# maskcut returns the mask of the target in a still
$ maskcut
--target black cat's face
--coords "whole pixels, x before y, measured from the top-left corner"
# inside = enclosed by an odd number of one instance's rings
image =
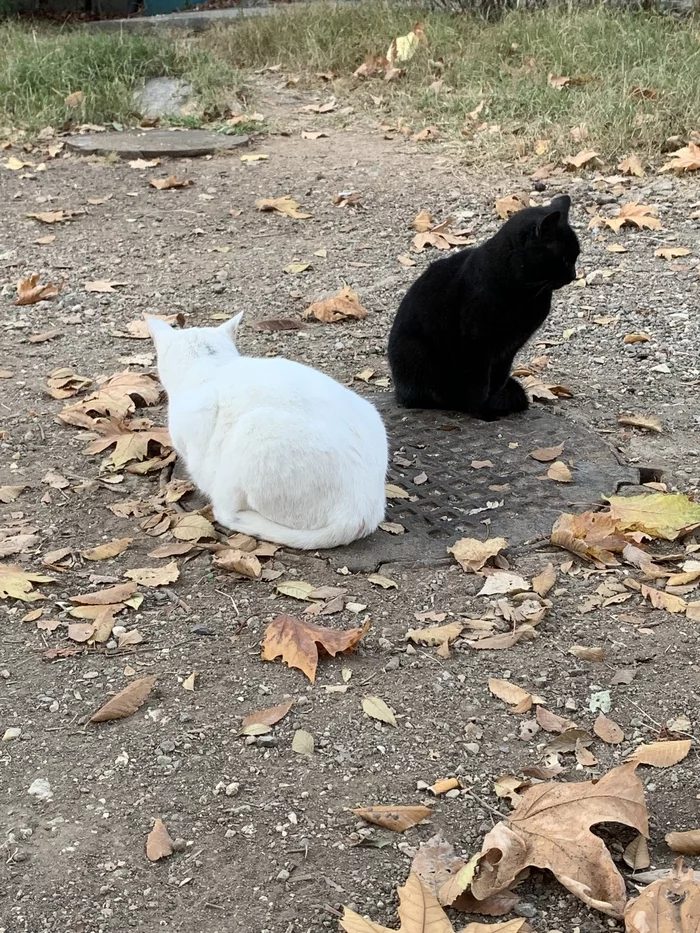
[[[536,208],[530,217],[522,217],[523,224],[520,230],[521,238],[521,260],[519,268],[523,286],[536,289],[559,289],[571,283],[576,277],[575,265],[580,253],[580,246],[576,235],[568,222],[568,213],[571,202],[567,195],[553,200],[549,208]]]

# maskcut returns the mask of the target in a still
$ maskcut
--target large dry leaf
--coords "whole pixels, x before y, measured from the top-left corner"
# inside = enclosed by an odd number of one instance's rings
[[[464,627],[464,622],[456,621],[444,625],[432,626],[422,629],[412,629],[407,632],[406,638],[416,643],[432,646],[440,646],[448,644],[458,638]]]
[[[202,515],[196,512],[191,512],[177,517],[171,530],[174,537],[180,540],[194,542],[198,541],[202,538],[216,538],[216,531],[212,523]]]
[[[644,764],[656,767],[667,767],[677,764],[687,756],[692,745],[692,739],[661,742],[657,742],[641,745],[630,755],[627,761],[637,764]]]
[[[26,570],[18,565],[0,563],[0,599],[12,598],[27,602],[39,600],[46,598],[42,594],[33,590],[33,583],[48,583],[55,582],[53,578]]]
[[[113,605],[121,602],[129,598],[135,594],[137,589],[136,583],[132,582],[115,585],[106,589],[81,595],[69,597],[70,601],[77,604],[85,606],[100,606]]]
[[[401,833],[414,826],[431,816],[433,811],[429,808],[421,805],[407,806],[375,806],[353,809],[352,813],[370,823],[392,831]]]
[[[700,170],[700,145],[690,142],[688,146],[680,149],[673,153],[671,160],[660,169],[661,172],[670,171],[683,172],[687,172]]]
[[[616,523],[609,513],[588,511],[580,514],[563,513],[554,524],[551,536],[551,544],[566,549],[582,558],[613,566],[617,561],[613,553],[621,553],[630,541],[621,534]]]
[[[180,573],[177,563],[173,560],[168,564],[164,566],[148,568],[136,568],[126,571],[124,575],[135,582],[137,584],[148,587],[155,587],[164,586],[176,581],[179,577]]]
[[[93,424],[85,425],[80,416],[110,416],[115,419],[121,419],[135,411],[136,405],[153,405],[158,402],[161,390],[155,378],[147,374],[141,374],[124,371],[114,375],[101,384],[98,391],[89,395],[80,401],[63,409],[58,417],[64,422],[78,426],[87,426],[92,428]]]
[[[61,290],[62,286],[49,283],[43,285],[39,284],[39,273],[34,273],[26,279],[20,280],[17,284],[17,291],[18,297],[15,304],[19,306],[33,304],[42,301],[52,299],[58,295]]]
[[[68,398],[76,394],[83,389],[92,385],[92,380],[77,374],[71,369],[62,367],[52,370],[47,377],[47,384],[46,391],[52,397],[58,399],[63,399]]]
[[[95,547],[87,549],[81,552],[81,556],[85,559],[92,561],[100,561],[112,558],[118,556],[126,550],[132,542],[133,538],[125,538],[117,539]]]
[[[95,723],[120,719],[133,715],[144,703],[156,682],[156,676],[148,676],[131,682],[121,691],[113,697],[91,716],[87,723]]]
[[[700,884],[695,880],[692,868],[684,868],[682,859],[677,859],[670,876],[654,882],[644,889],[639,897],[629,902],[624,913],[626,933],[696,933],[700,928]]]
[[[495,209],[498,216],[504,221],[514,214],[531,205],[530,198],[526,193],[520,193],[503,197],[495,201]]]
[[[366,309],[360,304],[358,295],[346,285],[338,294],[328,299],[312,303],[302,314],[303,318],[313,317],[324,323],[333,323],[349,318],[362,319],[366,317],[367,313]]]
[[[641,583],[641,593],[644,598],[648,599],[655,608],[664,610],[670,613],[677,614],[685,612],[687,605],[686,601],[682,598]]]
[[[548,563],[546,567],[537,575],[532,580],[532,587],[535,593],[544,598],[556,583],[557,573],[552,563]]]
[[[472,538],[464,538],[457,540],[453,546],[447,548],[448,553],[452,554],[463,569],[468,572],[475,573],[479,570],[492,558],[496,556],[503,550],[508,549],[508,543],[506,539],[501,537],[497,537],[483,541]]]
[[[507,595],[513,593],[525,592],[531,589],[531,584],[522,576],[511,571],[501,571],[499,570],[488,575],[484,584],[477,595],[481,596],[496,595]]]
[[[636,829],[642,835],[648,835],[648,820],[642,785],[635,773],[636,764],[628,764],[611,770],[598,781],[566,784],[545,783],[534,786],[525,792],[518,807],[508,819],[497,824],[484,839],[478,872],[470,890],[478,900],[510,886],[519,873],[529,866],[549,869],[565,887],[590,906],[616,918],[622,918],[626,899],[625,885],[602,839],[590,832],[591,826],[604,822],[622,823]]]
[[[324,652],[332,656],[353,651],[369,629],[369,621],[363,627],[343,631],[322,627],[305,620],[298,620],[290,616],[281,614],[276,617],[266,630],[262,650],[262,659],[272,661],[281,656],[288,666],[300,669],[312,683],[315,679],[319,655]]]
[[[154,825],[147,838],[146,847],[146,853],[149,860],[154,862],[171,855],[174,853],[173,842],[162,820],[159,818],[155,820]]]
[[[158,445],[162,450],[170,448],[171,443],[168,429],[153,427],[142,419],[129,422],[123,422],[113,418],[107,420],[99,420],[94,423],[94,429],[103,436],[91,442],[86,449],[86,453],[91,454],[102,453],[114,444],[114,450],[109,458],[114,467],[120,468],[133,460],[143,461],[148,457],[150,444]]]
[[[452,900],[444,900],[440,895],[440,891],[448,882],[452,881],[465,866],[465,862],[457,856],[452,845],[448,842],[439,833],[421,844],[411,864],[411,872],[417,875],[422,882],[438,899],[442,906],[450,904]]]
[[[470,230],[460,230],[450,231],[454,220],[449,216],[445,221],[419,232],[413,237],[412,251],[420,252],[429,246],[442,250],[450,250],[455,247],[468,245],[474,241]],[[416,221],[422,216],[420,214]]]
[[[673,832],[666,834],[665,840],[670,849],[681,854],[692,856],[696,856],[700,855],[700,828],[694,830],[679,832]]]
[[[300,210],[300,204],[293,199],[288,195],[282,197],[261,199],[255,202],[256,208],[260,211],[272,211],[280,213],[295,219],[309,219],[312,215]]]
[[[627,497],[613,496],[609,498],[610,514],[620,531],[640,531],[653,537],[673,541],[700,523],[700,504],[692,501],[684,494],[653,493],[648,495]]]

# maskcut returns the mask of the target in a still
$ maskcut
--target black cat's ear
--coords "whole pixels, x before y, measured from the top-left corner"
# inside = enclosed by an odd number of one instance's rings
[[[562,216],[560,210],[554,210],[540,219],[536,228],[538,238],[549,240],[556,239],[558,235],[559,222]]]
[[[571,198],[567,195],[561,195],[551,201],[550,207],[554,210],[558,210],[565,219],[568,219],[568,216],[571,205]]]

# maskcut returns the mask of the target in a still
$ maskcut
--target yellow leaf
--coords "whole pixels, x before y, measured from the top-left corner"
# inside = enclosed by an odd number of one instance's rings
[[[385,703],[381,698],[374,696],[368,696],[363,699],[362,704],[363,711],[369,717],[396,727],[398,724],[396,720],[394,710]]]
[[[561,161],[567,169],[572,170],[580,169],[597,158],[598,154],[595,150],[582,150],[574,156],[566,157]]]
[[[195,671],[188,676],[183,682],[182,685],[183,689],[189,692],[194,692],[195,688],[195,680],[199,673]]]
[[[409,499],[409,493],[400,487],[392,484],[385,484],[385,493],[387,498],[392,499]]]
[[[621,531],[640,531],[653,537],[673,541],[690,529],[700,524],[700,505],[683,494],[652,493],[654,494],[629,497],[613,496],[608,499],[612,519]]]
[[[292,740],[292,750],[296,753],[301,755],[310,756],[314,755],[314,747],[315,745],[313,736],[308,732],[302,729],[297,729]]]
[[[294,219],[307,219],[313,216],[300,210],[300,204],[293,199],[288,195],[282,196],[284,197],[261,199],[255,202],[256,208],[260,211],[272,211],[286,215]]]
[[[99,561],[115,557],[125,551],[133,541],[133,538],[122,538],[82,551],[82,558],[93,561]]]
[[[176,561],[172,561],[168,564],[160,567],[146,568],[138,568],[126,571],[124,575],[131,580],[140,585],[148,587],[157,587],[167,585],[177,580],[180,574]]]
[[[463,569],[469,573],[476,573],[490,560],[495,557],[502,551],[508,548],[508,541],[500,536],[484,541],[472,538],[461,538],[453,545],[447,548],[448,553],[452,554]]]
[[[276,589],[279,593],[301,601],[310,601],[310,595],[317,588],[307,582],[302,580],[288,580],[277,584]]]
[[[643,177],[645,173],[640,160],[636,155],[631,155],[620,162],[617,167],[620,172],[624,175]]]
[[[414,642],[431,646],[439,646],[453,641],[458,638],[464,627],[464,623],[457,621],[444,625],[436,626],[432,626],[422,629],[412,629],[407,632],[406,638]]]
[[[288,274],[294,275],[299,274],[310,269],[312,265],[309,263],[291,263],[285,267],[283,271]]]
[[[241,156],[240,159],[243,162],[254,162],[268,160],[269,156],[268,154],[258,153],[252,153]]]
[[[188,541],[197,541],[203,538],[216,538],[216,532],[214,527],[211,522],[199,513],[188,513],[178,517],[176,523],[172,529],[173,536],[179,540]]]
[[[54,578],[28,571],[18,565],[0,563],[0,599],[12,598],[27,602],[39,600],[46,598],[42,594],[33,591],[33,583],[50,583],[55,582]]]

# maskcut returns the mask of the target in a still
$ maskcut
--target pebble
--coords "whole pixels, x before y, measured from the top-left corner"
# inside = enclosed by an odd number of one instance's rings
[[[290,872],[285,869],[281,869],[277,876],[277,880],[282,881],[287,881],[290,876]]]
[[[256,743],[257,745],[265,748],[272,747],[276,747],[278,744],[278,737],[271,735],[263,735],[257,737]]]
[[[399,669],[400,665],[400,659],[397,655],[391,658],[390,658],[385,667],[385,671],[394,671]]]
[[[525,903],[519,903],[513,908],[513,912],[519,916],[529,919],[534,919],[538,914],[537,909],[532,905]]]
[[[236,782],[230,782],[225,788],[225,795],[229,797],[237,796],[240,790],[240,785]]]
[[[47,801],[53,798],[53,791],[48,780],[43,778],[38,778],[33,781],[28,790],[28,794],[35,797],[41,801]]]
[[[12,741],[20,737],[22,729],[18,727],[8,727],[5,731],[1,740],[7,742]]]
[[[192,633],[196,635],[209,636],[213,636],[215,633],[206,626],[202,624],[195,624],[192,629]]]

